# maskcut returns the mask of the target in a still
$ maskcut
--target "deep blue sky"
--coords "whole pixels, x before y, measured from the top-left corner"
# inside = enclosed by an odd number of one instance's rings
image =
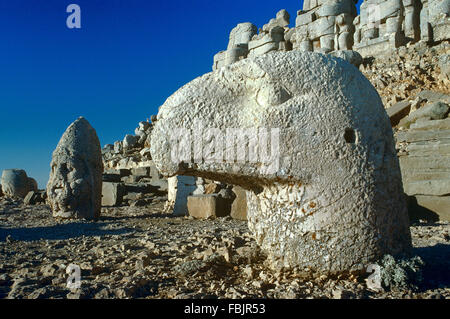
[[[0,0],[0,171],[7,168],[21,168],[38,181],[40,188],[44,188],[48,179],[51,155],[65,129],[79,116],[85,116],[96,130],[102,145],[123,139],[125,134],[133,134],[138,123],[156,113],[167,97],[184,84],[198,76],[210,71],[215,53],[226,48],[230,31],[237,23],[249,21],[261,27],[281,9],[285,8],[291,14],[291,25],[295,24],[296,11],[302,8],[302,0],[182,0],[154,0]],[[70,29],[66,27],[66,6],[76,2],[81,8],[81,29]]]

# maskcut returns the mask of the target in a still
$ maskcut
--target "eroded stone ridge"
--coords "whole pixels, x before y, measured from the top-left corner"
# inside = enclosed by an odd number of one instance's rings
[[[49,181],[47,185],[47,190],[48,202],[53,212],[53,217],[96,219],[100,216],[102,189],[102,177],[103,167],[101,149],[98,137],[94,129],[85,118],[80,117],[69,126],[62,136],[53,154]]]
[[[249,225],[259,244],[270,254],[274,265],[295,266],[311,269],[320,273],[330,273],[361,270],[385,254],[399,254],[409,251],[411,240],[398,160],[396,154],[391,126],[378,94],[368,80],[355,68],[340,59],[309,52],[279,52],[246,59],[193,80],[169,97],[159,111],[157,122],[152,133],[151,153],[157,168],[166,176],[183,174],[213,179],[241,186],[248,191],[247,200]],[[173,133],[181,127],[196,131],[199,119],[205,128],[212,128],[222,132],[229,128],[279,128],[279,149],[274,155],[279,163],[275,171],[266,169],[272,164],[259,161],[230,161],[223,160],[196,162],[173,159],[171,152],[177,142],[173,140]],[[248,138],[243,145],[247,150],[251,142]],[[214,147],[207,150],[215,154],[220,151]]]

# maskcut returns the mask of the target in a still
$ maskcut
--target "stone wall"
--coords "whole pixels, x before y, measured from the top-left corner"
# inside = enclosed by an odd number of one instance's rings
[[[354,0],[304,0],[303,9],[298,11],[294,27],[289,29],[290,15],[286,10],[282,10],[258,31],[257,27],[249,22],[238,24],[230,33],[227,50],[221,51],[214,56],[213,70],[251,56],[265,54],[272,51],[287,51],[292,50],[311,51],[325,53],[347,50],[355,50],[363,56],[373,56],[404,45],[421,41],[429,43],[442,41],[450,39],[450,0],[367,0],[362,3],[358,16]]]

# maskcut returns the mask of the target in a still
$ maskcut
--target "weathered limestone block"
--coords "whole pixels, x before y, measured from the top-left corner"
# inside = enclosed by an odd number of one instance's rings
[[[450,37],[450,0],[435,0],[433,1],[429,1],[428,10],[428,15],[430,27],[432,30],[432,37],[434,41],[439,41],[448,40]]]
[[[20,169],[7,169],[3,171],[1,181],[3,192],[7,197],[12,197],[25,198],[29,191],[33,191],[37,190],[37,185],[36,188],[32,187],[30,180],[25,171]]]
[[[364,30],[363,34],[363,38],[368,40],[376,38],[379,36],[379,29],[377,28],[372,28]]]
[[[308,34],[308,30],[306,26],[305,27],[295,28],[295,32],[291,35],[290,41],[292,42],[293,46],[293,48],[302,51],[313,51],[313,46],[312,42],[309,38]]]
[[[404,5],[401,0],[366,0],[361,5],[360,10],[360,14],[354,22],[355,27],[354,44],[353,49],[358,51],[362,56],[375,55],[382,53],[392,48],[397,48],[405,44],[408,40],[405,36],[404,26],[412,29],[413,37],[409,40],[418,39],[418,35],[415,34],[418,32],[418,16],[415,10],[408,9],[408,21],[405,23],[405,12]],[[409,0],[402,0],[409,6]]]
[[[353,16],[356,16],[356,9],[353,0],[328,0],[315,12],[316,16],[320,17],[333,16],[337,16],[343,13],[345,13],[349,14]]]
[[[383,35],[388,35],[392,33],[395,33],[401,31],[401,24],[402,22],[400,17],[392,17],[386,19],[386,25],[385,34]]]
[[[296,21],[296,27],[301,27],[313,22],[316,18],[315,12],[311,11],[307,11],[309,12],[303,12],[297,16]]]
[[[396,126],[399,122],[409,114],[411,107],[411,102],[407,100],[404,100],[399,102],[388,108],[387,109],[387,113],[390,119],[392,127]]]
[[[337,32],[339,33],[346,32],[352,32],[353,30],[353,19],[354,17],[352,15],[345,13],[337,16],[335,21],[338,28]]]
[[[138,128],[136,128],[135,131],[135,133],[137,141],[136,143],[140,145],[143,145],[147,138],[147,134],[143,131]]]
[[[163,175],[189,174],[240,186],[247,190],[248,223],[257,241],[270,257],[274,266],[297,266],[311,269],[322,275],[350,271],[361,271],[385,254],[396,255],[410,251],[411,240],[399,166],[390,122],[377,92],[367,79],[353,66],[337,58],[308,52],[276,52],[238,62],[225,69],[206,74],[187,84],[170,96],[159,110],[158,121],[152,132],[152,158]],[[207,127],[218,129],[230,143],[222,148],[216,144],[215,161],[191,161],[192,153],[178,159],[171,156],[171,151],[179,145],[172,133],[181,127],[185,129],[183,136],[193,135],[199,120]],[[242,128],[249,137],[238,143],[227,133],[227,128]],[[237,160],[234,147],[246,150],[244,160]],[[263,142],[255,147],[257,139]]]
[[[271,31],[270,30],[273,28],[278,26],[279,27],[286,27],[289,25],[290,17],[289,13],[284,9],[282,9],[276,14],[276,18],[275,19],[271,19],[268,23],[263,26],[262,31],[266,33]]]
[[[416,111],[411,113],[410,116],[418,113],[417,118],[417,122],[410,124],[409,130],[404,130],[396,132],[396,138],[397,142],[402,144],[403,152],[399,153],[400,165],[405,193],[410,196],[414,196],[418,204],[423,207],[430,210],[438,215],[439,219],[448,220],[450,218],[448,205],[450,197],[450,118],[440,119],[448,115],[448,105],[442,102],[435,102],[430,105],[421,108]],[[424,91],[418,95],[429,96],[431,100],[439,96],[445,98],[445,94],[439,94],[429,91]]]
[[[27,205],[32,205],[41,204],[45,203],[45,199],[44,197],[45,191],[37,192],[39,191],[31,191],[25,196],[24,200],[24,204]]]
[[[200,177],[196,179],[196,188],[194,192],[193,191],[193,195],[200,195],[205,194],[205,182],[203,178]]]
[[[225,65],[226,53],[226,51],[221,51],[214,55],[213,62],[213,71],[218,69]]]
[[[131,149],[135,147],[138,140],[135,136],[128,134],[124,137],[124,138],[122,143],[124,152],[125,151]]]
[[[335,42],[335,36],[332,34],[329,35],[327,35],[320,37],[320,52],[325,54],[330,52],[334,50],[335,46],[334,40]]]
[[[192,176],[173,176],[168,178],[168,199],[165,208],[166,211],[171,212],[176,216],[184,216],[188,213],[187,206],[187,200],[188,196],[194,192],[196,188],[196,178]]]
[[[203,194],[201,195],[188,196],[187,201],[187,206],[189,215],[195,218],[203,219],[227,216],[231,212],[227,209],[228,207],[226,201],[217,194]]]
[[[122,204],[123,198],[125,194],[125,189],[122,183],[103,182],[102,187],[102,206],[118,206]]]
[[[354,20],[353,22],[355,30],[353,36],[354,40],[354,44],[359,44],[361,41],[361,31],[360,20],[360,16],[358,15]]]
[[[422,118],[425,118],[433,120],[445,119],[449,113],[450,109],[449,105],[443,102],[435,102],[427,105],[409,114],[408,119],[410,121],[415,121]]]
[[[139,176],[144,177],[150,176],[150,168],[148,167],[140,167],[136,168],[132,168],[131,170],[131,174],[135,176]]]
[[[246,44],[245,47],[241,45],[238,45],[234,47],[227,50],[225,54],[225,58],[224,65],[228,65],[238,61],[246,57],[248,53],[248,47]]]
[[[358,52],[350,50],[338,50],[340,51],[335,51],[330,54],[334,56],[342,59],[352,64],[356,67],[359,68],[359,67],[363,61],[363,60],[361,56]]]
[[[276,51],[280,48],[280,44],[284,39],[284,28],[277,26],[271,29],[269,33],[264,34],[261,38],[250,41],[248,45],[249,52],[249,56],[256,56],[265,54],[271,51]]]
[[[123,147],[122,142],[120,141],[116,141],[114,144],[114,152],[117,154],[122,153]]]
[[[403,4],[405,9],[404,14],[404,30],[405,36],[417,42],[420,38],[419,13],[417,0],[403,0]]]
[[[333,34],[334,36],[335,26],[335,21],[336,17],[335,16],[331,16],[329,17],[323,17],[316,20],[309,24],[308,25],[308,32],[310,39],[314,40],[319,38],[324,35],[329,35]]]
[[[430,41],[432,38],[432,33],[431,24],[429,23],[428,6],[428,2],[423,1],[423,6],[421,10],[419,15],[420,25],[420,39],[424,41]]]
[[[313,9],[320,5],[320,4],[324,2],[323,0],[304,0],[303,5],[303,10],[308,10]]]
[[[251,23],[247,22],[245,23],[240,23],[230,32],[228,45],[226,51],[220,51],[214,56],[212,69],[215,70],[219,69],[224,66],[231,64],[247,57],[248,51],[248,44],[251,40],[257,33],[257,27]]]
[[[450,221],[450,196],[434,196],[420,195],[415,196],[417,204],[439,215],[440,220]]]
[[[234,186],[232,190],[234,193],[236,197],[233,202],[232,204],[230,216],[235,219],[242,220],[247,220],[247,197],[245,189],[242,188],[238,186]]]
[[[299,50],[305,52],[312,52],[313,50],[313,46],[311,41],[307,40],[300,42],[299,46]]]
[[[52,209],[54,217],[73,218],[98,219],[100,215],[102,187],[102,177],[103,167],[100,144],[96,132],[86,119],[80,117],[69,126],[62,136],[52,156],[50,177],[47,186],[48,203]]]
[[[363,25],[378,24],[384,21],[388,18],[392,17],[401,16],[403,15],[403,5],[401,0],[377,1],[367,1],[367,0],[362,3],[360,8],[361,24]]]
[[[344,32],[340,34],[338,38],[338,45],[337,49],[340,50],[350,50],[352,46],[352,40],[351,33],[349,32]]]
[[[244,44],[244,45],[249,43],[253,36],[257,34],[257,27],[251,23],[247,22],[245,23],[239,23],[236,27],[231,30],[229,37],[229,41],[228,45],[227,50],[231,49],[239,45]]]

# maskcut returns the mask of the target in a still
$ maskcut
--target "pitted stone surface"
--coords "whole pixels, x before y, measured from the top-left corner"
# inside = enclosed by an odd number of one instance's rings
[[[85,118],[80,117],[67,128],[53,153],[50,176],[47,186],[48,202],[53,212],[53,217],[72,218],[98,219],[100,214],[102,191],[102,177],[103,167],[100,143],[94,129]]]
[[[332,273],[361,270],[385,254],[397,254],[409,251],[411,241],[398,161],[396,155],[390,122],[376,91],[367,79],[355,68],[345,61],[316,53],[292,51],[287,53],[277,52],[254,58],[249,58],[198,78],[189,83],[170,96],[160,109],[157,122],[152,133],[151,153],[157,167],[165,176],[183,174],[208,178],[238,185],[250,191],[248,197],[248,214],[249,226],[259,243],[269,254],[276,265],[305,267],[321,273]],[[171,151],[179,141],[170,140],[173,132],[182,128],[198,133],[199,121],[203,127],[225,132],[227,128],[253,129],[261,133],[266,128],[279,129],[279,153],[272,153],[271,162],[233,161],[220,160],[196,162],[172,158]],[[246,140],[243,146],[248,146],[251,142]],[[276,139],[272,139],[271,147],[275,145]]]

